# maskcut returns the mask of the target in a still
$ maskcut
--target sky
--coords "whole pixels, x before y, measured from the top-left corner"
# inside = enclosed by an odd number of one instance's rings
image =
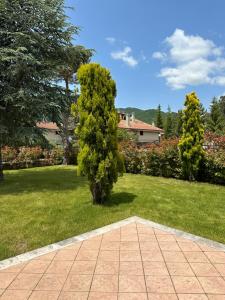
[[[169,105],[174,112],[183,107],[185,95],[190,92],[195,91],[204,106],[208,109],[212,98],[225,94],[225,0],[219,0],[93,0],[66,0],[66,5],[75,8],[65,10],[71,22],[81,28],[80,33],[75,37],[74,44],[81,44],[96,51],[91,61],[96,62],[109,69],[117,87],[116,107],[135,107],[143,109],[155,108],[160,104],[165,112]]]

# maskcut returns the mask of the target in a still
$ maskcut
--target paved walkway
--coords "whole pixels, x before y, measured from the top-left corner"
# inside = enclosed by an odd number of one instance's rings
[[[214,300],[220,300],[225,299],[225,252],[217,249],[182,238],[170,233],[149,227],[138,222],[133,223],[81,242],[77,242],[60,250],[50,253],[0,271],[0,299],[13,299],[17,300],[28,299],[49,299],[73,299],[132,300],[173,300],[177,299],[184,300],[203,300],[207,299]]]

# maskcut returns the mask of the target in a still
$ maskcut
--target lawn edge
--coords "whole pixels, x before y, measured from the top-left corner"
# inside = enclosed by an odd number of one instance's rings
[[[176,229],[157,223],[151,221],[146,219],[141,218],[137,216],[133,216],[125,219],[105,226],[67,239],[45,246],[22,254],[0,261],[0,271],[14,265],[33,259],[37,257],[63,248],[72,244],[73,243],[83,241],[89,238],[102,234],[129,224],[133,222],[137,222],[157,229],[165,231],[169,233],[174,234],[179,237],[185,238],[195,242],[215,248],[222,251],[225,251],[225,245],[221,243],[198,236]]]

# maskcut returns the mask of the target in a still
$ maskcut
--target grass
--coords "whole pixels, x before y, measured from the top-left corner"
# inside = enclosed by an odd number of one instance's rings
[[[140,175],[125,174],[115,185],[110,201],[104,206],[93,206],[86,178],[76,176],[76,167],[70,166],[66,167],[60,166],[55,166],[5,172],[5,182],[0,185],[0,260],[12,256],[88,231],[125,218],[136,215],[163,224],[214,240],[225,243],[225,187],[201,183],[192,183],[170,179]]]

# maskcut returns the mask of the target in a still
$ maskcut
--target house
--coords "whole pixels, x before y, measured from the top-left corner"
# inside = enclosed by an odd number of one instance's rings
[[[153,124],[151,125],[142,121],[135,119],[135,117],[134,113],[130,114],[124,113],[119,112],[120,120],[118,127],[121,129],[128,130],[128,131],[136,133],[137,137],[137,142],[140,143],[159,143],[161,138],[164,133],[164,131]]]
[[[38,124],[37,122],[37,127],[45,130],[44,133],[44,135],[49,142],[53,145],[62,145],[62,139],[60,135],[59,134],[59,129],[56,123],[50,122],[39,122]]]
[[[137,142],[141,144],[144,143],[156,143],[160,142],[160,139],[163,134],[163,130],[155,126],[141,121],[137,119],[135,119],[134,113],[130,114],[123,113],[119,112],[120,122],[119,120],[118,128],[136,133],[137,135]],[[44,129],[45,131],[44,135],[51,144],[56,145],[62,145],[62,139],[59,133],[59,129],[56,123],[50,122],[41,122],[37,124],[37,127]],[[71,134],[73,134],[73,129],[71,129]]]

